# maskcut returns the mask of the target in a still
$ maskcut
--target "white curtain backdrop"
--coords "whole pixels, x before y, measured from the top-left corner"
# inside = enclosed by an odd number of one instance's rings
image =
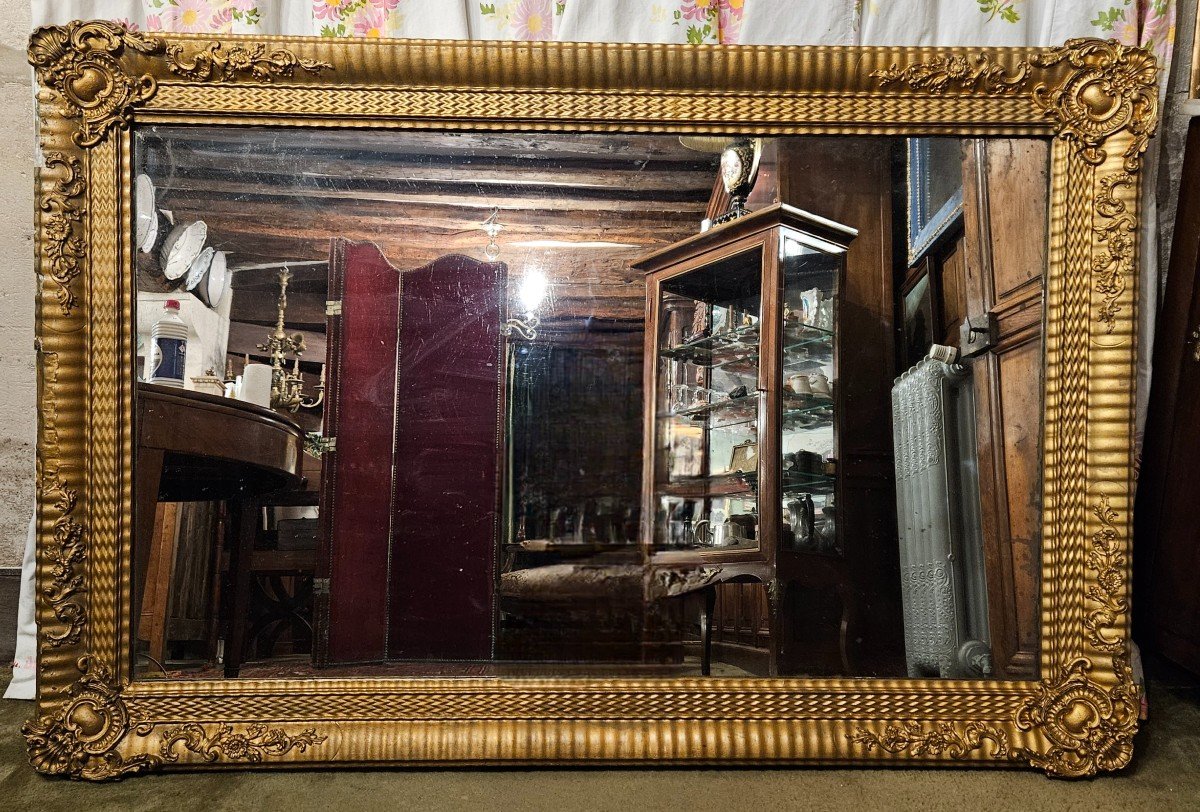
[[[124,21],[143,30],[342,36],[757,44],[863,44],[1008,46],[1056,44],[1078,36],[1114,37],[1128,44],[1149,44],[1165,56],[1171,44],[1175,15],[1175,0],[492,0],[176,0],[33,0],[33,24],[57,23],[78,18],[104,18]]]
[[[138,30],[334,36],[732,44],[962,46],[1052,46],[1074,37],[1101,37],[1149,47],[1158,54],[1164,93],[1175,30],[1176,0],[491,0],[145,0],[32,0],[33,26],[62,23],[75,19],[113,19]],[[1139,442],[1149,385],[1151,348],[1158,287],[1158,229],[1153,191],[1156,166],[1153,146],[1144,173],[1148,190],[1144,196],[1138,400]],[[31,611],[32,570],[25,568],[21,602]],[[18,661],[13,682],[27,692],[33,681]],[[32,641],[20,642],[32,653]]]

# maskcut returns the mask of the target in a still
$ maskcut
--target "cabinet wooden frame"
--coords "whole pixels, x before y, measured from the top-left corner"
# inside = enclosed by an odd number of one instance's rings
[[[37,546],[38,693],[36,716],[24,726],[31,764],[43,773],[90,779],[195,767],[417,764],[737,764],[799,762],[893,764],[1031,764],[1058,775],[1079,776],[1120,768],[1130,761],[1139,700],[1128,660],[1128,568],[1135,346],[1137,204],[1143,153],[1157,118],[1157,67],[1149,52],[1089,38],[1046,49],[803,48],[293,39],[146,34],[97,20],[36,30],[28,53],[37,73],[41,158],[36,184],[37,355],[39,384]],[[133,251],[131,124],[696,133],[1030,136],[1053,137],[1046,309],[1040,680],[1027,682],[827,679],[350,679],[133,682],[131,678]]]

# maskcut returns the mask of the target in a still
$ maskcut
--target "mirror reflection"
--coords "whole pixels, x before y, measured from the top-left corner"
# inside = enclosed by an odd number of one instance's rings
[[[1031,679],[1037,677],[1043,280],[1046,254],[1048,142],[1034,139],[938,139],[363,131],[287,128],[142,127],[134,131],[137,342],[134,599],[137,678],[385,676],[825,676]]]

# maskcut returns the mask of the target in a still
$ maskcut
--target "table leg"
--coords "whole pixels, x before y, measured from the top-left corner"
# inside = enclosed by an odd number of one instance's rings
[[[154,526],[163,466],[164,452],[160,449],[140,447],[137,453],[135,477],[135,514],[133,528],[134,536],[133,541],[134,575],[131,598],[132,610],[132,623],[137,624],[140,620],[151,553]]]
[[[709,586],[703,590],[704,605],[700,620],[701,630],[702,650],[701,671],[703,676],[711,676],[712,628],[716,597],[716,586]]]
[[[230,499],[230,517],[234,540],[230,561],[230,573],[233,590],[225,651],[224,672],[226,677],[237,677],[245,653],[251,580],[250,562],[261,519],[261,505],[255,498]]]

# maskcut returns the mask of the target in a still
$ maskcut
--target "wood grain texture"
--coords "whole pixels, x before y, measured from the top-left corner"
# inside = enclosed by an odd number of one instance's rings
[[[996,324],[995,344],[972,361],[980,471],[981,509],[994,666],[999,675],[1028,678],[1036,674],[1040,632],[1037,614],[1041,554],[1040,529],[1042,514],[1040,455],[1043,378],[1042,279],[1047,266],[1045,218],[1030,214],[1047,211],[1049,154],[1045,141],[1015,140],[969,141],[964,148],[965,254],[963,306],[975,325]]]

